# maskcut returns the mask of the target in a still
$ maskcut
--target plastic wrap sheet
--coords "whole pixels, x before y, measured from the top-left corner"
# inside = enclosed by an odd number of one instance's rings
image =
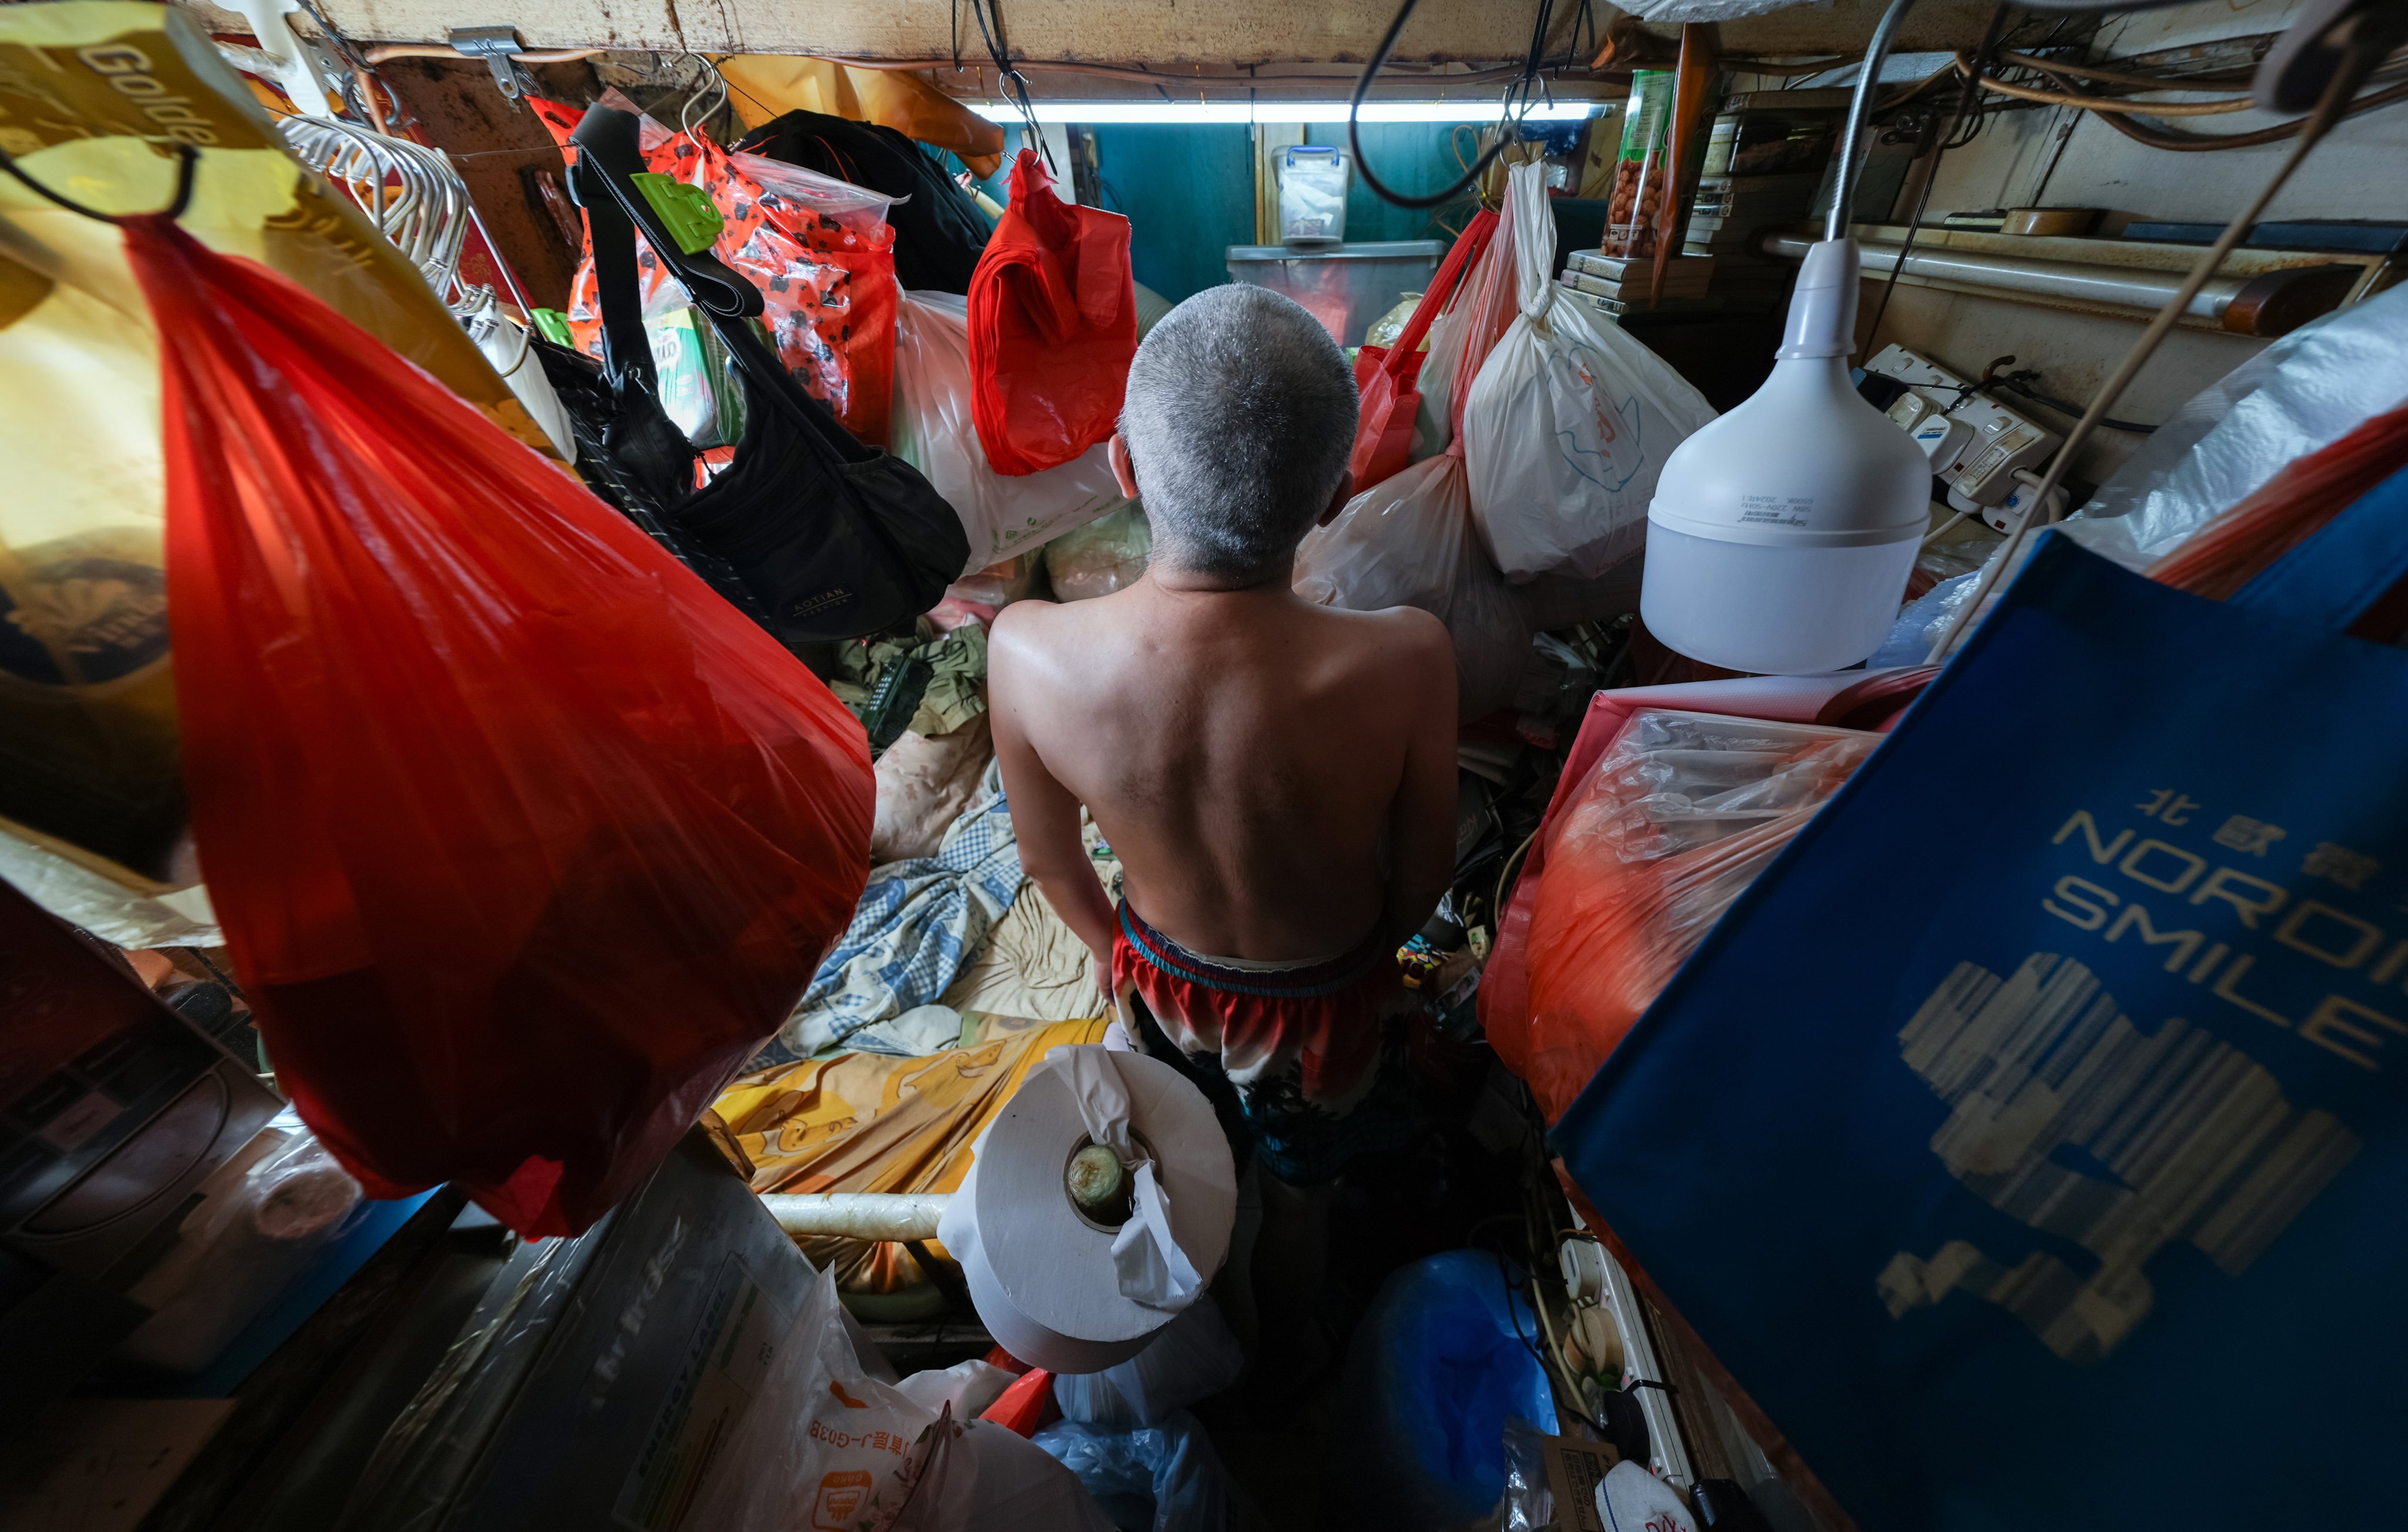
[[[1154,1425],[1119,1431],[1065,1420],[1037,1433],[1035,1443],[1068,1468],[1097,1501],[1112,1509],[1124,1525],[1140,1502],[1152,1501],[1151,1532],[1222,1532],[1229,1524],[1228,1496],[1222,1466],[1203,1427],[1193,1416],[1180,1410]]]
[[[1857,731],[1649,709],[1635,713],[1544,834],[1550,838],[1523,932],[1507,932],[1527,971],[1526,1007],[1484,1004],[1483,1021],[1500,1059],[1528,1082],[1550,1122],[1557,1119],[1727,907],[1870,753],[1881,737]]]
[[[2373,299],[2338,310],[2284,336],[2188,401],[2133,454],[2067,523],[2067,530],[2094,551],[2138,569],[2172,551],[2212,519],[2240,503],[2294,460],[2335,442],[2369,418],[2408,403],[2408,287],[2396,287]]]

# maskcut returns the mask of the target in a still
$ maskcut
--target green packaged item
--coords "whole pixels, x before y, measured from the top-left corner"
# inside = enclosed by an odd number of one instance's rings
[[[660,382],[662,405],[667,416],[697,449],[734,445],[741,438],[745,403],[724,346],[700,310],[688,306],[648,317],[644,321]]]

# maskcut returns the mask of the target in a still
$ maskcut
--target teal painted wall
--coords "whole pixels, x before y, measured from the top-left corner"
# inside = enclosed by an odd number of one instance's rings
[[[1468,126],[1458,135],[1453,123],[1364,123],[1359,126],[1362,149],[1385,186],[1404,195],[1427,195],[1444,188],[1463,173],[1454,149],[1459,148],[1466,165],[1477,154],[1477,134]],[[1478,204],[1469,192],[1435,209],[1402,208],[1383,201],[1368,187],[1357,166],[1353,168],[1347,200],[1345,236],[1348,243],[1421,239],[1453,240]],[[1344,123],[1308,124],[1306,143],[1351,151]]]
[[[1132,266],[1137,279],[1174,303],[1226,279],[1226,249],[1254,242],[1252,130],[1238,124],[1151,125],[1100,124],[1089,128],[1096,142],[1104,207],[1132,220]],[[1441,123],[1371,123],[1361,126],[1363,149],[1387,185],[1408,195],[1439,191],[1461,174],[1456,150],[1467,159],[1475,152],[1475,134]],[[1451,242],[1477,204],[1469,193],[1433,210],[1399,208],[1379,199],[1355,174],[1348,191],[1346,236],[1349,242],[1434,239]],[[1005,167],[981,186],[998,205],[1008,202],[1008,167],[1024,130],[1007,126]],[[1307,142],[1345,149],[1348,138],[1343,124],[1314,124],[1307,129]]]
[[[1089,129],[1096,140],[1103,207],[1129,217],[1132,226],[1132,265],[1136,279],[1175,303],[1206,288],[1226,283],[1226,249],[1254,242],[1254,212],[1251,129],[1240,124],[1158,125],[1102,124]]]

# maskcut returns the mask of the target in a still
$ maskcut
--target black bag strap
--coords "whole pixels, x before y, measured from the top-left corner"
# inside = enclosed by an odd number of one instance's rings
[[[710,252],[685,253],[631,178],[643,170],[638,116],[598,105],[587,110],[571,138],[579,152],[571,185],[586,212],[595,251],[597,294],[602,308],[605,365],[614,387],[629,377],[652,382],[650,343],[643,332],[633,235],[639,229],[664,267],[679,279],[710,322],[756,398],[767,400],[794,424],[814,453],[834,469],[877,461],[881,451],[857,442],[825,406],[807,393],[778,360],[751,321],[765,310],[759,291]]]

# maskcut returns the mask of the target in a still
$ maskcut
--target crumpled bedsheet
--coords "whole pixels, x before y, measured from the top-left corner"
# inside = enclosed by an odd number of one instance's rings
[[[1025,880],[998,767],[990,763],[981,800],[949,828],[936,855],[873,867],[854,916],[774,1040],[753,1060],[752,1068],[794,1062],[846,1043],[857,1031],[937,1001],[983,948],[991,930],[1011,907]]]

